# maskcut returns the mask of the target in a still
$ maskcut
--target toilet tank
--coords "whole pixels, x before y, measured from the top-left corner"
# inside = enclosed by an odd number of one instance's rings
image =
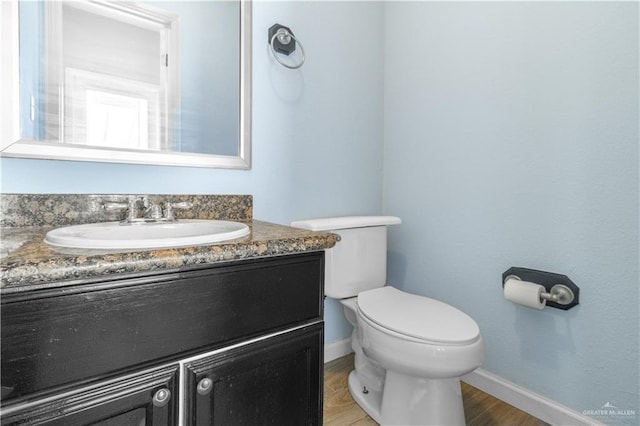
[[[304,220],[292,222],[291,226],[316,231],[322,231],[334,233],[340,235],[341,239],[334,247],[325,251],[325,295],[337,299],[352,297],[363,291],[384,286],[386,282],[387,252],[387,226],[402,223],[399,218],[391,216],[350,216]]]

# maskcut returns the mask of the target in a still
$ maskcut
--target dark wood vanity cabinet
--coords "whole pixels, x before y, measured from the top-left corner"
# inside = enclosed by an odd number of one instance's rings
[[[285,256],[250,259],[152,275],[113,277],[108,281],[64,283],[26,291],[5,291],[1,297],[2,401],[0,422],[4,425],[25,424],[125,426],[158,425],[226,425],[241,424],[314,425],[322,423],[323,251]]]

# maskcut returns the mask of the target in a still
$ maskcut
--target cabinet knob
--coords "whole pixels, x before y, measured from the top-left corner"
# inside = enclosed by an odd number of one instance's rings
[[[162,407],[166,405],[169,401],[171,396],[171,394],[170,390],[166,388],[162,388],[155,393],[153,397],[153,405],[156,407]]]
[[[203,378],[198,382],[197,389],[198,394],[202,395],[206,395],[210,393],[211,392],[213,383],[211,379],[207,378]]]

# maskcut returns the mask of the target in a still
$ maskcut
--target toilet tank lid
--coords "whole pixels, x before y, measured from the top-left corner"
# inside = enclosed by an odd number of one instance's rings
[[[333,217],[312,219],[296,221],[292,222],[290,226],[315,231],[326,231],[353,228],[380,226],[387,226],[401,223],[401,219],[393,216],[345,216],[341,217]]]

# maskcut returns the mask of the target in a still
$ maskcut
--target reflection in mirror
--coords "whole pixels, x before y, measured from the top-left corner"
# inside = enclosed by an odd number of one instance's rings
[[[46,1],[20,0],[18,4],[19,40],[18,72],[19,78],[19,129],[21,140],[5,148],[2,155],[27,157],[242,168],[249,168],[250,124],[250,4],[245,1],[157,1],[127,2],[98,0]],[[7,11],[3,5],[3,22]],[[42,148],[36,155],[35,146]]]

